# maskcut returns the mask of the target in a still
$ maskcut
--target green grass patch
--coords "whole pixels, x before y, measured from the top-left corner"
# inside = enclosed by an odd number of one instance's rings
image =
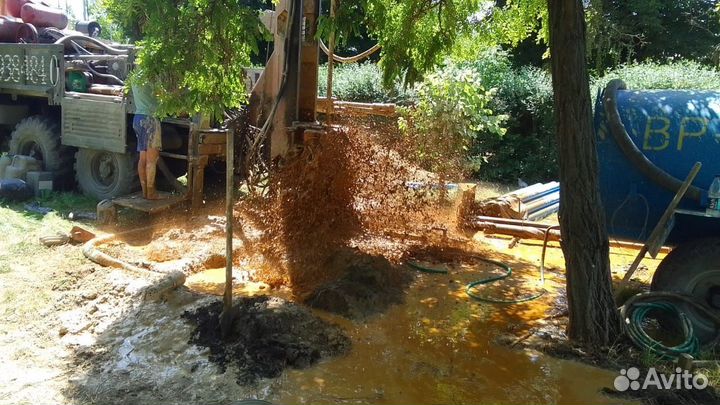
[[[85,196],[81,194],[64,192],[54,192],[36,199],[40,206],[50,208],[64,215],[71,212],[86,211],[96,212],[97,201],[93,198]]]

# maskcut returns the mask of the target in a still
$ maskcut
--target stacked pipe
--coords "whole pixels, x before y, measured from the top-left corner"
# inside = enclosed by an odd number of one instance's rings
[[[506,194],[499,197],[484,201],[479,206],[478,212],[482,215],[502,218],[523,219],[528,219],[534,221],[542,219],[556,212],[559,208],[559,204],[560,186],[558,182],[552,182],[548,183],[538,183]]]
[[[4,13],[8,14],[0,17],[0,42],[19,43],[31,43],[38,42],[38,28],[50,28],[65,29],[68,24],[68,18],[67,14],[58,8],[52,7],[45,3],[35,0],[6,0]]]

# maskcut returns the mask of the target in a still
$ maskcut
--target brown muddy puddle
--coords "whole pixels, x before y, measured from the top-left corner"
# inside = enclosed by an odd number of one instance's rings
[[[223,296],[225,285],[225,273],[226,269],[224,268],[213,268],[193,274],[187,277],[185,284],[190,290],[201,293],[210,295]],[[233,296],[245,296],[266,295],[271,291],[267,283],[250,281],[238,281],[234,274],[233,291]]]
[[[498,272],[490,267],[468,263],[448,265],[449,274],[433,274],[419,273],[407,291],[404,304],[393,306],[386,312],[363,321],[352,321],[336,315],[315,311],[322,318],[340,325],[352,340],[353,345],[350,354],[344,357],[329,359],[304,370],[288,370],[266,391],[257,397],[280,404],[323,403],[372,404],[436,404],[459,403],[530,404],[543,403],[576,404],[599,404],[624,403],[617,398],[609,398],[599,391],[604,387],[612,387],[617,372],[595,368],[576,362],[557,359],[531,351],[516,350],[494,343],[500,334],[522,336],[535,324],[545,317],[554,292],[565,283],[560,272],[552,272],[553,267],[562,266],[561,249],[553,248],[548,251],[547,264],[549,268],[545,286],[549,293],[537,300],[515,305],[496,305],[470,300],[464,292],[467,283]],[[519,245],[512,249],[502,249],[501,257],[487,256],[500,260],[516,255],[524,259],[512,264],[514,271],[513,279],[487,288],[481,292],[496,297],[512,298],[538,291],[536,257],[539,262],[540,246]],[[191,289],[217,295],[221,293],[224,276],[224,269],[212,269],[189,277],[187,285]],[[241,295],[252,295],[268,291],[261,284],[237,283],[233,291]],[[626,255],[632,261],[632,250],[619,252],[614,249],[613,262],[623,262]]]

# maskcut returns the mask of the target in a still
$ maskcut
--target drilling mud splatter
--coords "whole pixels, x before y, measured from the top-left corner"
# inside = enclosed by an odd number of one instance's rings
[[[354,247],[359,258],[367,253],[358,241],[392,232],[423,234],[441,228],[447,231],[448,224],[454,223],[454,212],[448,209],[449,203],[436,175],[423,170],[404,159],[397,149],[402,143],[388,136],[383,144],[368,133],[344,128],[335,128],[326,135],[306,145],[301,154],[277,169],[269,179],[266,193],[240,202],[236,208],[241,223],[248,223],[263,232],[255,251],[269,264],[257,275],[271,285],[283,284],[291,287],[293,294],[303,300],[347,275],[347,266],[338,265],[335,258],[339,255],[346,255],[349,247]],[[383,252],[382,246],[376,245],[373,253],[390,259],[402,257],[402,252]],[[402,289],[402,281],[394,277],[390,289]]]

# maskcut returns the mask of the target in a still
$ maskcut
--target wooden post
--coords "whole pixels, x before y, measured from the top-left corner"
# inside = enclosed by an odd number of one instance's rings
[[[334,112],[333,93],[333,83],[334,61],[335,39],[335,21],[334,21],[336,13],[336,0],[331,0],[330,5],[330,17],[332,21],[332,26],[330,34],[328,47],[329,53],[328,57],[327,78],[327,89],[326,96],[328,101],[328,105],[326,113],[326,122],[328,126],[332,125],[332,117]]]
[[[234,131],[230,128],[227,133],[226,164],[226,224],[225,228],[226,234],[226,260],[225,285],[223,299],[223,310],[220,316],[221,333],[223,337],[228,337],[232,321],[232,276],[233,254],[233,213],[234,191]]]
[[[667,225],[672,218],[678,205],[691,185],[702,166],[701,162],[696,162],[687,177],[678,190],[650,235],[646,242],[638,253],[635,259],[619,284],[616,291],[616,297],[620,295],[623,289],[637,269],[643,258],[650,250],[650,246],[658,243],[658,239],[661,238]]]

